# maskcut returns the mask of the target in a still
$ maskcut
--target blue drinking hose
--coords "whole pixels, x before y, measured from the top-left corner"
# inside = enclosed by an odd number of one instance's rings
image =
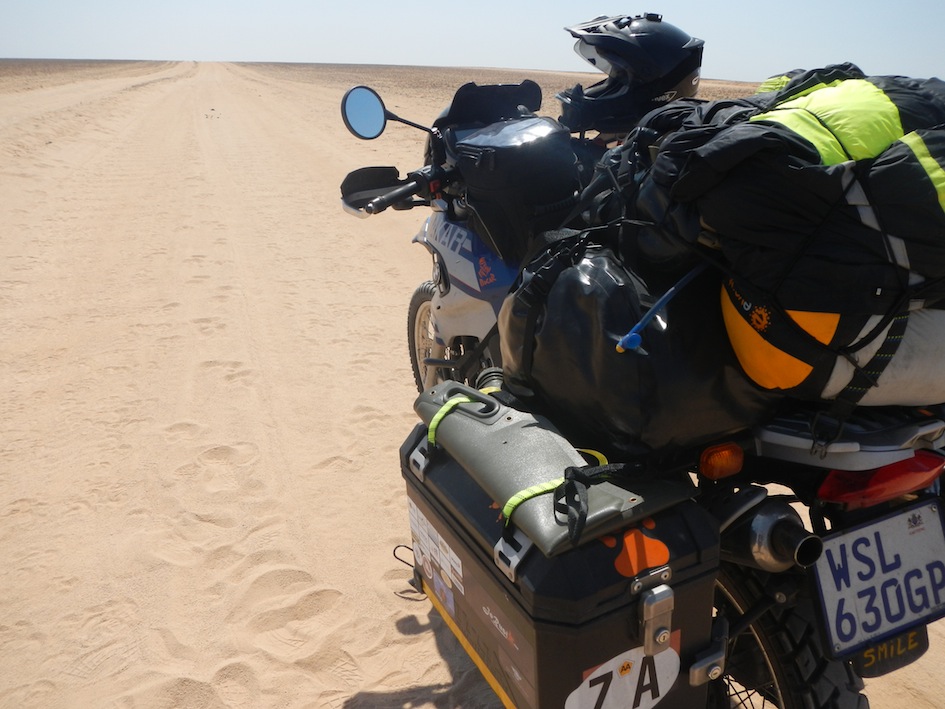
[[[641,352],[642,338],[641,332],[666,305],[690,282],[706,268],[708,264],[702,263],[694,268],[665,292],[631,329],[628,333],[621,338],[616,346],[616,352],[621,353],[631,350]]]

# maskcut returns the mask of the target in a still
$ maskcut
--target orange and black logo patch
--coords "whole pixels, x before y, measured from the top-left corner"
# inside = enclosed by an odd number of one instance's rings
[[[770,325],[771,319],[769,310],[763,306],[756,306],[752,308],[749,317],[750,323],[754,329],[760,332],[764,332],[768,327]]]
[[[756,305],[742,295],[736,287],[733,279],[729,279],[726,287],[731,298],[737,305],[739,310],[748,323],[758,332],[765,332],[771,324],[771,311],[766,307],[762,305]]]

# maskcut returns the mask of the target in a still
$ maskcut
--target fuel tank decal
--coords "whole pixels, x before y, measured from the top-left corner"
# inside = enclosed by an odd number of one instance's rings
[[[484,288],[495,283],[497,279],[496,275],[489,261],[484,255],[479,258],[477,275],[480,288]]]
[[[475,232],[460,224],[449,221],[440,214],[434,214],[429,220],[427,231],[430,241],[435,244],[445,260],[450,277],[450,282],[477,293],[481,291],[480,280],[477,273],[478,268],[474,247]]]
[[[442,258],[449,275],[450,283],[466,293],[481,300],[502,299],[519,272],[516,265],[507,263],[488,247],[479,235],[465,223],[452,221],[441,213],[434,213],[427,220],[417,239],[427,244],[428,248],[434,248]]]

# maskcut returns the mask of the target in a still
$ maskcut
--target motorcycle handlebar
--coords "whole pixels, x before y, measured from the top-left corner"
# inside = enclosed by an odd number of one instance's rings
[[[412,180],[393,190],[370,201],[363,209],[367,214],[372,215],[382,212],[392,205],[416,194],[421,190],[421,186],[418,181]]]

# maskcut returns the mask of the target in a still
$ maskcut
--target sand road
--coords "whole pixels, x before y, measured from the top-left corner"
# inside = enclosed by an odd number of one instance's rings
[[[337,187],[347,170],[371,163],[418,167],[423,136],[400,125],[370,144],[347,135],[337,109],[345,88],[363,81],[379,87],[392,110],[421,122],[431,120],[462,81],[521,80],[523,72],[185,63],[1,62],[0,69],[0,378],[0,707],[112,707],[497,707],[490,690],[423,599],[409,590],[409,569],[392,558],[392,548],[410,540],[396,450],[416,420],[405,340],[406,304],[415,286],[430,275],[426,253],[408,243],[423,215],[395,212],[361,223],[340,211]],[[874,707],[941,707],[940,661],[945,642],[936,626],[929,655],[910,669],[869,686]],[[578,75],[533,74],[551,92],[580,80]]]

